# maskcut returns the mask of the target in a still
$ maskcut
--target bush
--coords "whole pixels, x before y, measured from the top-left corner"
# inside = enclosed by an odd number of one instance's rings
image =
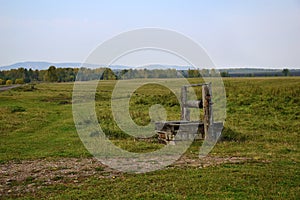
[[[34,84],[29,84],[25,85],[20,86],[22,87],[17,87],[13,89],[13,91],[26,92],[34,91],[38,89],[36,89]]]
[[[12,81],[11,80],[7,80],[6,83],[6,85],[12,85]]]
[[[11,108],[11,113],[19,112],[23,112],[27,110],[26,109],[20,106],[15,106]]]
[[[24,84],[24,80],[21,78],[15,80],[15,84]]]
[[[3,79],[0,79],[0,85],[3,85],[4,81]]]

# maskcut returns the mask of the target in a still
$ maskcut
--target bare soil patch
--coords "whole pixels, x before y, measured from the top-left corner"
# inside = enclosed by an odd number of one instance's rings
[[[70,183],[79,184],[89,177],[93,177],[101,179],[104,178],[115,178],[124,174],[112,169],[104,165],[94,158],[62,158],[57,160],[42,159],[18,161],[11,161],[0,165],[0,198],[6,196],[20,196],[25,194],[23,193],[33,193],[43,187],[61,183]],[[218,165],[225,163],[241,163],[250,160],[249,158],[241,157],[214,157],[210,156],[200,159],[192,159],[184,156],[169,167],[194,167],[201,168]]]
[[[15,88],[22,86],[19,84],[15,84],[17,85],[4,86],[0,87],[0,92],[3,91],[9,90]]]

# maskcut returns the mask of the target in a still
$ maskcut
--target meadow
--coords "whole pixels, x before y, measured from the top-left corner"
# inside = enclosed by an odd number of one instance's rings
[[[63,199],[199,199],[300,199],[299,135],[300,119],[300,77],[270,77],[268,78],[223,78],[227,99],[227,117],[221,139],[207,157],[213,160],[222,159],[229,161],[225,162],[192,165],[187,162],[172,165],[162,170],[143,174],[135,174],[115,172],[96,162],[85,148],[77,134],[72,115],[72,95],[73,83],[40,83],[33,86],[26,85],[6,91],[0,92],[0,166],[1,170],[0,179],[0,198],[7,199],[11,198],[30,199],[36,198]],[[114,121],[110,109],[110,97],[116,81],[101,81],[101,85],[98,89],[95,97],[97,109],[97,117],[102,128],[114,143],[127,150],[134,152],[147,152],[155,150],[164,146],[154,139],[150,141],[140,141],[128,136],[120,130]],[[151,84],[140,88],[135,93],[130,102],[130,113],[134,121],[140,125],[146,125],[151,121],[147,110],[151,105],[160,104],[167,110],[168,120],[180,119],[180,106],[174,94],[162,87],[155,84]],[[58,167],[48,166],[46,171],[48,178],[41,179],[34,175],[42,172],[37,171],[19,180],[11,178],[9,172],[15,166],[29,167],[28,162],[34,165],[40,163],[56,163]],[[201,141],[195,141],[185,154],[185,158],[197,163]],[[68,169],[68,174],[51,176],[51,172]],[[230,162],[231,158],[240,158],[241,162]],[[82,162],[82,168],[76,172],[75,168]],[[83,168],[92,162],[93,169]],[[192,83],[196,83],[199,79],[188,79]],[[92,173],[86,175],[82,175],[85,171]]]

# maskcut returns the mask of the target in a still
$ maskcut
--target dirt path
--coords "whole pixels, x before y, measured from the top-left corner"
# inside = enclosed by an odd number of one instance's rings
[[[22,85],[20,84],[15,84],[17,85],[4,86],[0,87],[0,93],[2,91],[6,91],[14,88],[19,87]]]
[[[19,196],[25,193],[33,193],[43,187],[60,183],[72,183],[76,184],[82,182],[89,177],[94,177],[99,179],[108,178],[113,178],[124,175],[123,173],[114,170],[102,164],[94,158],[64,158],[57,160],[42,159],[34,160],[26,160],[18,162],[12,161],[4,164],[0,164],[0,198],[6,196]],[[225,158],[208,156],[202,159],[192,159],[183,157],[169,167],[173,168],[192,167],[201,168],[218,165],[225,163],[239,163],[246,162],[250,158],[238,157],[227,157]]]

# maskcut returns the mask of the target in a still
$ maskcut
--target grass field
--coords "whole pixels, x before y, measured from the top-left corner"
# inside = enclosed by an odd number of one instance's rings
[[[108,171],[101,165],[95,168],[93,173],[75,180],[70,176],[57,176],[48,178],[51,184],[47,184],[33,175],[26,177],[20,181],[11,179],[3,170],[5,165],[8,169],[15,164],[39,161],[51,162],[62,160],[66,163],[75,158],[78,162],[92,157],[84,147],[76,132],[72,115],[72,83],[43,83],[35,85],[34,89],[30,86],[21,87],[6,91],[0,93],[0,166],[2,170],[0,176],[0,198],[14,198],[29,199],[33,198],[68,199],[197,199],[300,199],[299,133],[300,121],[300,78],[296,77],[282,78],[224,78],[227,97],[227,117],[221,141],[217,144],[209,155],[213,158],[225,158],[236,157],[245,158],[244,162],[216,164],[205,167],[190,165],[174,165],[162,170],[144,174],[131,174]],[[114,143],[125,149],[135,152],[145,152],[155,150],[163,145],[156,142],[137,141],[123,133],[114,122],[109,108],[111,91],[112,92],[115,81],[103,81],[96,95],[97,116],[103,129],[112,139]],[[152,104],[161,104],[167,109],[168,119],[179,119],[180,115],[179,103],[173,94],[166,89],[155,85],[149,85],[138,90],[130,102],[131,115],[137,124],[144,125],[149,122],[148,109]],[[200,140],[192,144],[185,156],[194,160],[198,159]],[[197,79],[190,79],[190,83],[195,83]]]

